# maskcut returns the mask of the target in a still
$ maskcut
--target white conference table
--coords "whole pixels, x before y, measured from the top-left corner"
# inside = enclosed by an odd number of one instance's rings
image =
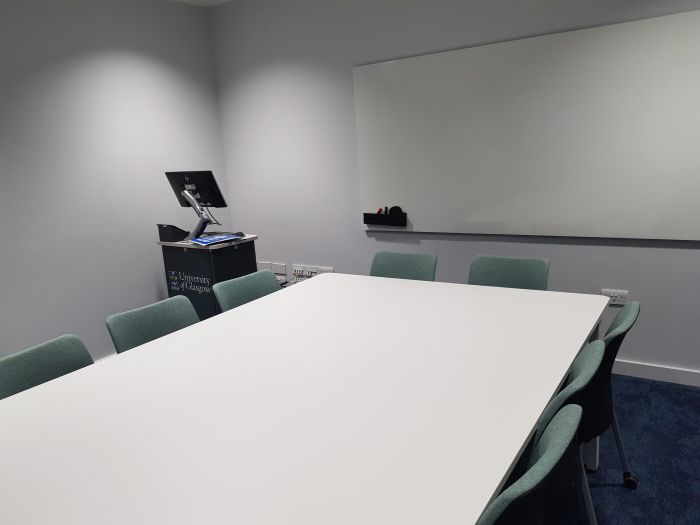
[[[0,402],[0,521],[5,525],[239,524],[244,525],[465,525],[474,523],[503,482],[545,406],[598,321],[608,299],[601,296],[517,290],[334,274],[327,273]]]

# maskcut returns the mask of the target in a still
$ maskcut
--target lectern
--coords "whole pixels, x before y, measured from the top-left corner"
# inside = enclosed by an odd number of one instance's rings
[[[190,299],[200,318],[205,319],[221,312],[212,290],[213,284],[255,272],[257,267],[254,242],[258,237],[254,235],[247,235],[233,241],[207,246],[160,241],[156,243],[162,247],[166,279],[169,297],[184,295]]]
[[[254,242],[257,236],[238,233],[230,235],[231,240],[210,244],[201,241],[208,239],[203,232],[209,224],[220,224],[209,211],[209,207],[221,208],[226,206],[225,200],[211,171],[181,171],[165,173],[181,207],[192,207],[200,220],[190,233],[171,225],[158,224],[160,241],[156,243],[162,247],[167,285],[169,296],[184,295],[189,298],[201,319],[209,318],[221,312],[211,287],[216,283],[245,275],[257,271],[257,266]],[[208,241],[215,241],[209,236]]]

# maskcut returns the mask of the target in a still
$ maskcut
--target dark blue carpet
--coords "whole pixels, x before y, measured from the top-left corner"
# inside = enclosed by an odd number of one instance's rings
[[[632,471],[639,479],[638,489],[634,491],[622,487],[622,471],[611,429],[601,437],[599,471],[588,476],[599,525],[665,525],[700,525],[700,388],[615,375],[613,381],[615,407],[627,455]]]

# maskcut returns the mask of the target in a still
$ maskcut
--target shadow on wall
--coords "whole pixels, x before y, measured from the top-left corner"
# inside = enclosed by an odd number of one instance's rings
[[[696,250],[700,249],[700,241],[614,238],[580,237],[553,237],[524,235],[520,236],[511,236],[491,234],[447,233],[386,230],[373,229],[365,231],[366,236],[377,241],[395,243],[419,245],[423,240],[440,241],[489,242],[526,244],[545,245],[603,246]]]

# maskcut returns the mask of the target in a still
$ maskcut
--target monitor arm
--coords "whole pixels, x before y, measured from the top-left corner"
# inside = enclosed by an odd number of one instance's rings
[[[208,214],[204,210],[200,204],[190,191],[184,190],[180,193],[190,205],[194,209],[200,220],[190,234],[185,240],[188,241],[200,236],[212,221]]]

